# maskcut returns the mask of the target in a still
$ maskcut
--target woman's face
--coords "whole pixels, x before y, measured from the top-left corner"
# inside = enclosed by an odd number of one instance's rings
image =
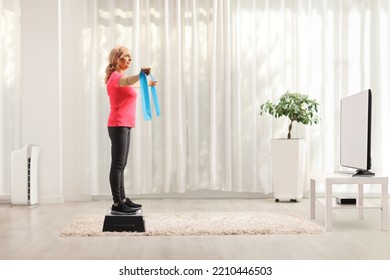
[[[118,63],[120,71],[121,70],[127,70],[130,66],[131,58],[130,54],[126,54],[119,59],[119,63]]]

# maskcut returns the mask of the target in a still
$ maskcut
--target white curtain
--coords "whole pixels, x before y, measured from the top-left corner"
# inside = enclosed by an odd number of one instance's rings
[[[83,191],[88,194],[109,194],[107,177],[110,162],[109,141],[105,125],[108,113],[108,102],[103,81],[108,52],[118,44],[128,46],[134,60],[129,74],[136,74],[142,66],[151,66],[153,74],[159,81],[157,89],[162,109],[162,116],[153,118],[151,122],[143,122],[140,103],[138,106],[137,127],[132,131],[131,150],[126,176],[126,185],[130,193],[171,193],[202,189],[238,192],[258,192],[267,194],[272,192],[269,140],[274,137],[285,137],[288,121],[258,116],[259,105],[269,99],[276,101],[286,90],[299,91],[317,99],[320,103],[321,124],[310,127],[295,126],[293,136],[307,138],[307,174],[313,170],[333,171],[339,169],[339,98],[368,88],[372,89],[374,96],[373,135],[373,169],[378,173],[389,171],[388,149],[389,131],[389,42],[390,7],[387,1],[348,1],[330,0],[270,1],[240,0],[164,1],[157,0],[109,1],[64,1],[63,26],[70,24],[74,30],[72,46],[80,43],[78,57],[82,57],[82,65],[72,61],[71,74],[84,77],[78,98],[85,106],[84,116],[81,116],[84,136],[84,157],[88,179]]]
[[[269,140],[274,137],[285,137],[288,121],[258,116],[258,106],[269,99],[276,101],[286,90],[299,91],[319,100],[321,123],[311,127],[294,126],[293,136],[307,138],[307,174],[313,170],[332,171],[339,168],[339,101],[341,97],[369,88],[373,90],[373,171],[389,174],[389,75],[390,5],[388,1],[356,0],[267,0],[164,0],[61,0],[62,106],[62,146],[66,152],[64,166],[64,192],[77,192],[89,195],[106,195],[110,193],[108,178],[110,159],[110,145],[106,127],[109,106],[103,79],[109,51],[118,44],[128,46],[134,59],[129,74],[136,74],[142,66],[151,66],[153,74],[159,81],[157,89],[163,114],[149,122],[143,122],[139,97],[136,128],[132,132],[131,149],[126,176],[127,192],[136,194],[183,193],[189,190],[217,190],[229,192],[255,192],[267,194],[272,192]],[[1,23],[0,68],[1,89],[0,102],[1,133],[0,152],[0,193],[8,193],[9,153],[17,145],[20,126],[18,118],[18,95],[19,39],[18,1],[0,0]]]
[[[19,88],[20,66],[20,5],[19,1],[9,0],[0,0],[0,195],[10,195],[10,157],[11,153],[14,149],[19,148],[20,136],[19,98],[20,96]]]

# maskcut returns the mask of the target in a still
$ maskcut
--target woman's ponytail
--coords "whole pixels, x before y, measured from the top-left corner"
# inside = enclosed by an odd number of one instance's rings
[[[105,82],[106,84],[108,80],[112,73],[116,70],[116,66],[110,63],[106,68],[105,72],[106,74],[105,78]]]

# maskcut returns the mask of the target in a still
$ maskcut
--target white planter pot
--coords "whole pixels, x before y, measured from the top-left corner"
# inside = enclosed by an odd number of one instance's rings
[[[298,199],[302,199],[304,186],[305,172],[305,156],[306,152],[305,141],[304,139],[272,139],[271,142],[272,164],[272,175],[274,195],[275,201],[284,200],[297,201]]]

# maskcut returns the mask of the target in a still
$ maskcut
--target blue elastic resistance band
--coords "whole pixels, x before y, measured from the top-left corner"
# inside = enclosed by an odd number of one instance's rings
[[[140,73],[140,84],[142,99],[142,105],[144,120],[150,120],[152,119],[151,106],[150,104],[149,89],[148,83],[146,75],[142,70]],[[155,86],[152,86],[151,89],[152,96],[157,116],[160,116],[160,108],[157,93]],[[156,80],[152,77],[154,76],[149,75],[153,82],[154,81]]]

